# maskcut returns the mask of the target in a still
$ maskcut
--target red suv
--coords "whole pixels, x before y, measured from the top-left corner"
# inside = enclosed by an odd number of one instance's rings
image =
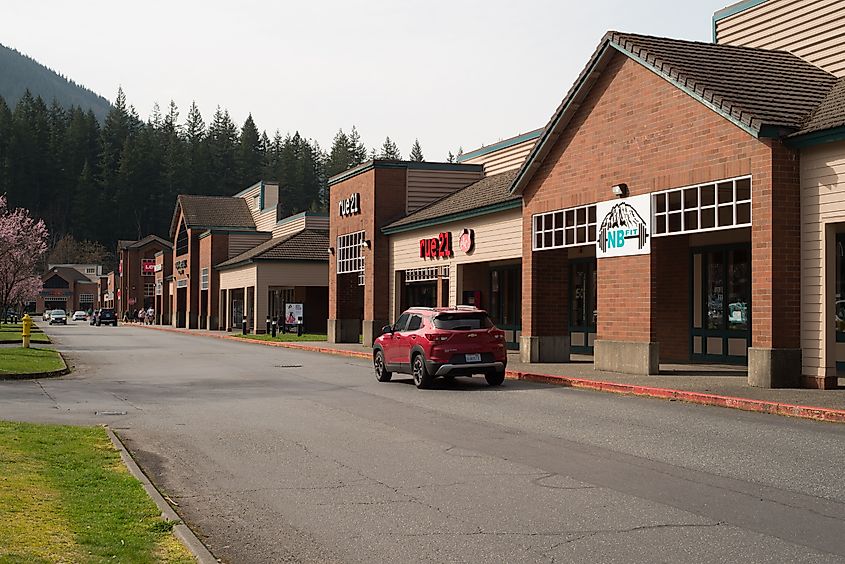
[[[413,307],[404,312],[393,326],[384,326],[382,335],[373,344],[373,359],[376,376],[379,382],[389,382],[393,372],[412,374],[417,388],[429,388],[436,377],[470,376],[474,374],[484,374],[487,381],[492,387],[503,383],[507,361],[504,332],[495,327],[485,311],[469,307],[447,308],[433,308]]]

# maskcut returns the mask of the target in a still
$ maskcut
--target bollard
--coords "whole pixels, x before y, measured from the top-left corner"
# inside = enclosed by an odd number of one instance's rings
[[[301,337],[303,333],[303,325],[300,320],[300,322],[297,325],[297,336]]]
[[[271,327],[271,335],[274,339],[275,338],[277,334],[277,319],[273,317]]]
[[[267,316],[266,319],[266,329],[265,333],[268,334],[271,332],[271,320],[270,316]]]
[[[242,321],[242,334],[245,335],[248,333],[247,320],[246,314],[245,316],[244,314]]]
[[[28,314],[25,314],[22,321],[22,339],[24,348],[30,348],[31,329],[32,325],[32,320]]]

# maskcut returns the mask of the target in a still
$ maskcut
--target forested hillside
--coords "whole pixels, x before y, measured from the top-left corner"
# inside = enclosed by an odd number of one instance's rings
[[[281,186],[283,213],[325,209],[326,179],[372,157],[401,158],[398,147],[388,138],[378,152],[366,150],[356,129],[338,132],[328,152],[298,132],[272,135],[260,131],[250,115],[239,128],[225,109],[218,108],[207,125],[196,104],[190,107],[184,119],[173,102],[163,113],[157,107],[145,122],[127,102],[121,90],[101,125],[92,111],[46,103],[42,97],[25,93],[13,109],[0,97],[0,194],[7,193],[10,205],[29,208],[34,216],[46,219],[53,243],[69,234],[79,240],[96,241],[113,250],[116,240],[139,238],[152,233],[166,238],[177,194],[232,195],[260,179],[278,180]],[[423,160],[418,142],[413,150],[413,158]]]
[[[53,71],[27,56],[15,50],[0,44],[0,96],[4,98],[9,105],[14,106],[27,90],[35,95],[40,96],[49,103],[55,100],[64,108],[81,107],[85,110],[90,109],[99,120],[103,119],[109,111],[111,104],[107,99]]]

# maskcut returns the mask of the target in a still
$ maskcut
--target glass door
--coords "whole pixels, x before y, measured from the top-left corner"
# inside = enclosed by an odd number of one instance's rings
[[[593,354],[593,345],[597,329],[597,280],[596,259],[570,260],[570,277],[569,324],[570,344],[571,352],[579,354]]]
[[[509,349],[518,349],[521,330],[521,267],[517,265],[494,267],[490,268],[490,304],[488,310],[489,315],[497,327],[505,331],[506,344]]]
[[[693,250],[691,270],[692,290],[692,331],[692,359],[696,361],[734,363],[747,363],[747,348],[750,346],[751,306],[751,276],[750,249],[748,245]]]
[[[845,234],[837,234],[836,241],[835,303],[834,313],[835,317],[836,339],[836,367],[839,372],[845,371],[845,356],[839,351],[844,347],[838,343],[845,343]]]

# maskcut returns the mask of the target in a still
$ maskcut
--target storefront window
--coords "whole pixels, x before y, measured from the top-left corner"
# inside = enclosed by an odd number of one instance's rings
[[[835,293],[835,323],[838,341],[843,341],[845,336],[845,235],[838,235],[836,239],[836,270]]]
[[[723,285],[724,273],[723,252],[712,252],[708,254],[706,280],[707,318],[707,329],[723,329],[724,305],[724,289]]]
[[[728,300],[727,323],[729,330],[748,330],[748,322],[750,295],[750,258],[746,250],[735,250],[728,253],[728,270],[727,274],[728,290]]]

